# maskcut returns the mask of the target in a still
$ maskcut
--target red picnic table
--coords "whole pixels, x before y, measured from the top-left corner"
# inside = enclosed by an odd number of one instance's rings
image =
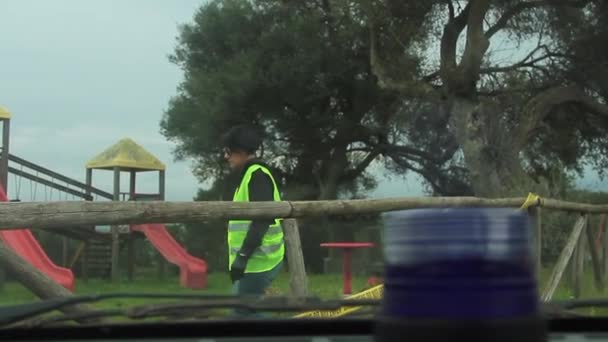
[[[352,292],[352,284],[351,262],[352,250],[356,248],[366,248],[373,247],[375,244],[368,242],[333,242],[331,243],[321,243],[320,246],[322,247],[335,248],[341,248],[343,251],[343,291],[344,295],[350,295]]]

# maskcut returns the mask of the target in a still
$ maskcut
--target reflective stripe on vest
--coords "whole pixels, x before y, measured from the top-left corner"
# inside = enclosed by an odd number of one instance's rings
[[[245,272],[248,273],[256,273],[270,270],[280,263],[283,259],[285,250],[282,228],[280,219],[275,219],[275,222],[269,228],[263,238],[262,243],[253,253],[250,257]],[[238,252],[241,248],[251,223],[251,220],[230,220],[228,227],[229,267],[230,268],[235,259]],[[274,187],[273,196],[274,201],[281,201],[276,183],[272,175],[268,169],[258,164],[255,164],[248,167],[239,186],[235,192],[233,199],[236,202],[244,202],[249,201],[249,184],[253,172],[260,170],[270,177]]]
[[[265,256],[273,253],[279,250],[283,245],[283,243],[279,243],[277,244],[264,246],[260,246],[254,250],[253,256]],[[231,253],[238,253],[239,249],[237,248],[231,248]]]
[[[228,227],[228,231],[231,232],[237,232],[248,231],[250,224],[251,223],[230,223]],[[282,232],[282,228],[280,225],[278,226],[273,225],[268,228],[267,234],[278,234]]]

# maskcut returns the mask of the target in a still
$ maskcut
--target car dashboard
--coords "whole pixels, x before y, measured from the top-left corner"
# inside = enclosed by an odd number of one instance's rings
[[[343,342],[347,341],[360,342],[374,341],[374,321],[369,319],[307,320],[292,320],[244,321],[208,321],[197,323],[179,323],[175,324],[159,323],[123,324],[117,325],[86,327],[77,326],[65,327],[34,328],[30,329],[17,328],[0,330],[0,339],[15,341],[136,341],[162,342],[167,341],[190,342],[235,342],[239,341],[259,342],[263,341],[272,342]],[[608,341],[608,319],[598,318],[583,319],[558,319],[548,321],[549,341],[577,342],[582,341]]]

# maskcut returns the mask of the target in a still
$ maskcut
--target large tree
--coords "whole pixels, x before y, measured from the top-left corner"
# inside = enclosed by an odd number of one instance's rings
[[[173,61],[184,68],[186,78],[161,124],[166,136],[179,142],[178,156],[197,157],[199,174],[204,179],[220,178],[221,164],[215,151],[218,134],[231,124],[241,121],[263,123],[270,131],[265,153],[276,165],[293,198],[319,199],[336,197],[340,191],[374,185],[365,169],[378,157],[390,171],[421,173],[434,193],[446,195],[473,194],[484,196],[505,196],[530,190],[547,191],[553,176],[567,170],[581,171],[585,161],[591,160],[599,171],[606,166],[608,145],[606,98],[607,94],[606,3],[596,0],[495,0],[439,0],[417,1],[378,0],[246,1],[214,1],[200,9],[193,24],[184,26]]]
[[[271,162],[285,187],[287,198],[308,199],[333,199],[344,193],[357,194],[359,190],[374,187],[374,179],[365,170],[381,154],[398,94],[391,90],[382,90],[377,84],[369,65],[369,36],[366,23],[353,16],[347,2],[322,1],[306,2],[215,0],[201,7],[194,17],[194,22],[182,26],[177,48],[170,59],[183,69],[185,77],[161,122],[162,134],[178,143],[177,157],[195,157],[197,176],[202,180],[223,180],[224,168],[218,145],[218,137],[232,125],[243,122],[259,124],[266,128],[267,138],[263,147],[264,158]]]
[[[374,178],[366,172],[371,163],[381,154],[394,130],[394,114],[398,108],[399,93],[379,88],[369,65],[369,37],[367,25],[359,15],[353,15],[346,2],[325,1],[309,2],[217,0],[200,7],[192,23],[182,26],[176,49],[171,59],[184,70],[184,78],[161,123],[163,134],[178,143],[177,157],[195,157],[197,177],[213,186],[198,193],[196,200],[230,199],[235,175],[227,174],[218,143],[219,136],[232,125],[243,122],[261,124],[268,135],[263,147],[263,159],[270,161],[281,181],[287,199],[334,199],[341,195],[353,196],[374,186]],[[319,248],[319,242],[340,238],[349,239],[354,230],[338,230],[340,222],[301,221],[303,249],[309,271],[320,271],[323,266],[323,255],[328,252]],[[223,269],[225,265],[225,245],[217,242],[224,240],[223,222],[211,222],[187,226],[188,240],[198,255],[203,255],[214,269]],[[207,234],[199,234],[203,225]]]
[[[419,172],[433,183],[438,167],[446,184],[466,191],[466,184],[470,184],[474,193],[481,196],[502,196],[522,193],[529,190],[546,191],[550,175],[565,169],[580,171],[585,161],[591,160],[599,171],[606,166],[608,159],[608,111],[606,35],[607,7],[604,1],[544,0],[472,0],[466,1],[446,0],[408,1],[386,0],[359,0],[358,4],[370,25],[370,64],[382,87],[401,92],[403,103],[410,107],[402,117],[405,126],[411,126],[423,119],[435,127],[434,134],[422,136],[407,131],[403,141],[430,144],[441,144],[444,148],[432,155],[441,155],[440,164],[428,158],[416,160],[398,154],[398,147],[389,151],[387,161],[392,167]],[[506,59],[503,49],[511,53]]]

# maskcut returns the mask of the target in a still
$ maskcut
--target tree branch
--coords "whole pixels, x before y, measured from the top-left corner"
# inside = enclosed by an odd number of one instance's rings
[[[396,164],[401,167],[415,172],[421,175],[426,178],[424,170],[422,168],[418,168],[414,166],[408,161],[407,160],[391,158],[392,161]]]
[[[348,170],[345,171],[344,177],[347,179],[353,179],[357,177],[366,170],[366,169],[380,154],[380,150],[376,150],[369,153],[368,154],[361,162],[352,169]]]
[[[509,66],[499,67],[482,68],[480,71],[481,74],[488,74],[495,73],[508,72],[513,71],[520,68],[530,67],[534,67],[536,63],[540,62],[547,59],[562,56],[559,54],[550,53],[526,62],[527,57],[521,61]]]
[[[454,19],[452,23],[453,23],[454,27],[458,32],[462,32],[463,31],[466,25],[471,8],[470,0],[465,7]]]
[[[440,74],[444,84],[449,84],[449,80],[452,78],[452,74],[456,71],[456,50],[458,38],[460,34],[466,26],[467,20],[471,6],[470,1],[465,8],[460,13],[457,17],[450,19],[443,29],[443,33],[441,38],[440,53]]]
[[[466,183],[464,179],[457,174],[456,175],[449,173],[455,171],[466,172],[467,170],[460,167],[453,166],[446,169],[431,169],[425,168],[425,173],[421,175],[431,186],[436,194],[444,196],[470,196],[475,195],[469,183]]]
[[[544,90],[547,88],[546,86],[540,87],[520,86],[522,87],[502,88],[490,90],[481,90],[477,91],[478,96],[493,97],[508,94],[510,94],[536,92]]]
[[[467,36],[465,48],[459,68],[462,76],[462,84],[463,90],[474,88],[479,76],[479,72],[485,53],[489,46],[489,41],[485,36],[483,30],[484,19],[489,8],[489,0],[471,0],[471,8],[467,22]]]
[[[436,71],[422,77],[422,79],[426,82],[431,82],[437,78],[440,74],[440,72],[438,71]]]
[[[390,155],[398,155],[406,157],[406,159],[414,159],[419,158],[431,161],[435,161],[435,156],[432,155],[424,151],[415,149],[407,146],[397,145],[379,144],[377,147],[381,150],[383,154]]]
[[[422,176],[431,187],[434,192],[446,196],[461,196],[465,195],[469,196],[474,194],[469,185],[462,181],[460,177],[454,177],[451,179],[448,175],[450,170],[458,169],[455,167],[451,167],[447,169],[443,169],[430,165],[423,165],[420,167],[416,167],[406,160],[395,159],[391,158],[392,161],[401,168],[412,171]]]
[[[600,103],[589,96],[583,93],[581,97],[578,102],[588,113],[593,114],[597,116],[603,116],[608,117],[608,105]]]
[[[588,113],[594,115],[608,117],[608,105],[599,102],[588,95],[579,87],[574,85],[568,86],[560,86],[551,88],[539,94],[529,101],[522,113],[520,128],[515,141],[517,147],[523,147],[538,126],[551,112],[557,106],[569,103],[573,103],[578,105]]]
[[[404,85],[397,82],[392,81],[387,75],[388,74],[384,67],[379,60],[376,34],[376,30],[374,25],[370,23],[370,63],[371,69],[373,73],[378,79],[378,85],[382,88],[396,90],[402,92],[408,90]]]
[[[433,154],[407,146],[400,145],[378,144],[377,146],[382,153],[392,158],[392,159],[401,158],[412,160],[420,164],[425,164],[429,163],[437,165],[441,165],[450,160],[459,148],[459,144],[455,141],[452,141],[452,143],[446,146],[442,154],[440,155]]]
[[[528,9],[530,9],[548,5],[560,6],[583,7],[591,0],[566,1],[554,0],[537,0],[535,1],[521,2],[506,11],[503,15],[485,34],[486,38],[489,39],[500,30],[505,28],[511,19]]]
[[[453,4],[451,0],[445,0],[447,4],[449,12],[449,16],[450,20],[453,20],[455,16],[455,12]]]
[[[371,148],[363,147],[361,148],[353,148],[347,149],[346,153],[357,152],[372,152],[372,150]]]
[[[389,89],[405,93],[410,93],[416,95],[423,95],[434,91],[434,88],[427,83],[414,80],[403,80],[397,81],[392,79],[378,55],[378,44],[376,34],[376,29],[373,23],[370,23],[370,64],[372,72],[378,79],[378,84],[380,88]]]

